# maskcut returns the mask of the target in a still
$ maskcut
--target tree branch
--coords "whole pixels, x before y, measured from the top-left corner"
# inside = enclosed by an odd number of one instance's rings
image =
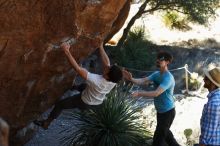
[[[124,29],[123,34],[119,41],[117,45],[118,48],[121,48],[124,43],[124,41],[125,41],[130,30],[133,25],[137,19],[141,17],[144,12],[147,5],[150,0],[146,0],[141,6],[138,11],[131,19],[128,24],[126,28]]]

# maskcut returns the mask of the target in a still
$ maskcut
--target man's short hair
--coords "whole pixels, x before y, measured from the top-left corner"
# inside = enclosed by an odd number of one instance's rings
[[[116,65],[112,65],[112,67],[111,65],[108,73],[109,81],[116,83],[118,83],[122,78],[122,70]]]
[[[170,53],[163,51],[164,52],[159,52],[157,55],[157,59],[162,60],[160,61],[166,60],[164,61],[169,61],[171,63],[173,59],[173,57]]]

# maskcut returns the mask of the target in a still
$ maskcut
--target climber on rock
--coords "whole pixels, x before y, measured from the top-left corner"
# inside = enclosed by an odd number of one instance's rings
[[[99,51],[103,67],[103,74],[101,75],[96,74],[88,72],[87,69],[83,68],[84,67],[79,66],[75,59],[72,55],[70,51],[70,45],[67,43],[62,43],[61,46],[68,60],[73,68],[78,74],[80,76],[84,79],[86,80],[86,86],[82,86],[81,90],[82,92],[71,97],[66,98],[62,100],[58,101],[46,120],[36,121],[34,121],[35,124],[44,128],[45,129],[47,129],[51,122],[58,117],[63,109],[67,109],[78,108],[83,110],[86,109],[91,108],[95,108],[102,104],[104,99],[106,98],[106,94],[108,94],[122,78],[122,70],[116,65],[110,65],[110,62],[108,57],[103,47],[103,43],[100,44]]]

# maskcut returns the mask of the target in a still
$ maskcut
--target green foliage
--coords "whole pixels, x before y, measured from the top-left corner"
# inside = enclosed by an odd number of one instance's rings
[[[187,19],[188,20],[192,22],[196,22],[200,24],[207,24],[209,19],[211,18],[215,18],[216,14],[216,10],[219,8],[220,4],[219,0],[144,0],[144,1],[139,8],[138,12],[134,15],[128,23],[127,27],[125,28],[122,36],[117,45],[120,49],[124,43],[128,35],[128,33],[135,22],[138,19],[144,14],[151,14],[157,11],[175,11],[186,15]]]
[[[91,110],[85,112],[69,113],[70,114],[65,116],[75,119],[77,124],[78,130],[73,130],[77,127],[73,127],[73,129],[67,129],[63,131],[67,132],[71,132],[70,136],[65,137],[62,141],[63,145],[84,146],[141,146],[146,143],[144,142],[152,136],[141,123],[139,120],[141,116],[140,114],[141,108],[137,105],[135,101],[127,98],[129,88],[122,87],[118,87],[113,90],[107,97],[107,98],[99,108]]]
[[[185,129],[184,132],[185,137],[188,138],[192,135],[192,129]]]
[[[186,146],[193,146],[195,143],[195,141],[191,139],[191,136],[193,132],[192,129],[185,129],[184,132],[184,134],[187,140],[186,142]]]
[[[193,22],[198,22],[200,24],[206,24],[210,18],[215,16],[215,12],[219,7],[220,1],[218,0],[189,0],[185,1],[183,0],[182,4],[183,8],[183,12],[186,14],[187,14],[189,20],[191,20]]]
[[[168,11],[168,13],[167,11],[163,17],[164,22],[166,26],[172,29],[175,29],[173,28],[181,30],[186,31],[190,30],[191,28],[192,27],[188,26],[186,18],[183,17],[179,15],[179,13],[172,11]]]
[[[203,24],[207,23],[209,18],[215,16],[217,8],[219,8],[220,1],[218,0],[158,0],[150,0],[148,4],[149,9],[154,8],[152,7],[157,7],[157,9],[151,9],[154,11],[159,10],[163,10],[168,11],[166,10],[171,10],[185,14],[186,14],[188,20],[199,23],[199,24]]]
[[[152,55],[149,49],[153,46],[153,44],[147,40],[146,41],[145,30],[143,27],[137,27],[130,31],[128,37],[126,41],[123,45],[122,48],[115,48],[115,49],[112,53],[113,58],[114,58],[119,65],[125,67],[129,68],[133,68],[143,70],[152,66],[153,64],[154,66],[153,59],[154,55]]]

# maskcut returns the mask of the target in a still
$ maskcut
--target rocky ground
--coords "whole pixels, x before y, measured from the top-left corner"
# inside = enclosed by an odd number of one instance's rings
[[[173,124],[172,125],[171,129],[173,132],[178,142],[183,146],[185,146],[187,140],[184,134],[184,130],[187,129],[192,129],[193,133],[190,138],[191,142],[192,141],[198,142],[199,130],[200,132],[199,122],[201,115],[202,109],[205,102],[207,101],[206,96],[207,92],[204,92],[199,94],[200,96],[185,95],[179,94],[175,95],[176,99],[176,117]],[[57,119],[53,121],[47,130],[41,129],[43,128],[38,127],[32,123],[31,124],[32,127],[35,131],[36,132],[34,136],[30,141],[25,144],[25,146],[62,146],[62,142],[61,139],[66,136],[70,133],[64,132],[62,131],[65,129],[71,129],[69,128],[77,129],[77,124],[75,121],[68,119],[65,118],[64,114],[70,111],[75,111],[73,110],[66,110]],[[143,117],[143,124],[147,125],[148,129],[152,132],[154,131],[156,124],[155,111],[154,106],[152,100],[147,100],[143,98],[141,98],[137,101],[141,103],[145,102],[145,106],[142,113]],[[45,118],[49,112],[51,110],[49,110],[43,114],[42,117]]]
[[[32,123],[30,123],[29,127],[28,125],[29,129],[32,129],[32,133],[34,133],[34,135],[32,139],[24,145],[27,146],[62,146],[62,138],[66,137],[69,133],[68,132],[64,132],[64,129],[72,129],[72,128],[76,130],[77,128],[77,123],[71,119],[68,119],[64,116],[69,112],[73,112],[79,109],[73,109],[71,110],[67,110],[63,111],[59,117],[53,121],[47,130],[42,129],[44,128],[39,127]],[[77,92],[67,91],[61,99],[62,99],[75,94]],[[52,108],[50,109],[44,113],[42,115],[39,119],[45,119],[48,115],[50,112]],[[25,128],[24,131],[25,133]]]

